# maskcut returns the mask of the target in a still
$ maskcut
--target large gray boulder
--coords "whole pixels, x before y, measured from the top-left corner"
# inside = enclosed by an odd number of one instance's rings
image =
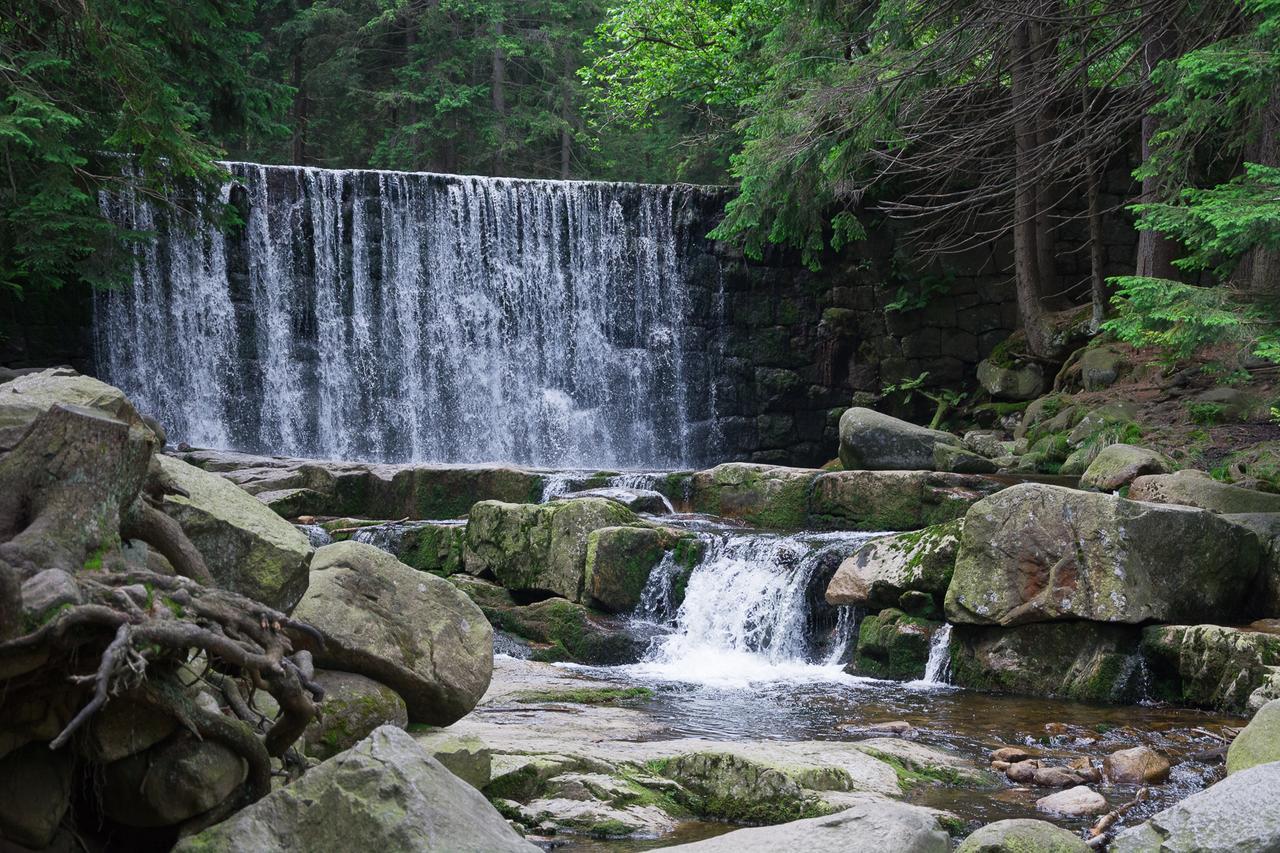
[[[345,541],[319,548],[312,560],[311,584],[293,616],[314,626],[325,636],[326,648],[314,654],[318,667],[361,673],[395,690],[406,702],[409,721],[447,726],[471,711],[487,689],[492,674],[493,630],[478,606],[445,579],[413,570],[382,550],[362,543]]]
[[[1235,773],[1260,765],[1280,761],[1280,700],[1272,700],[1262,707],[1232,742],[1227,753],[1227,773]]]
[[[68,368],[53,368],[23,375],[0,385],[0,454],[12,448],[38,416],[59,403],[95,409],[131,425],[142,424],[142,418],[121,390],[91,377],[82,375]]]
[[[210,571],[220,585],[279,610],[291,611],[308,586],[308,566],[312,551],[306,536],[253,497],[222,477],[202,470],[170,456],[156,455],[164,479],[188,493],[167,495],[163,503],[164,512],[174,518],[204,557]]]
[[[813,853],[947,853],[951,850],[949,837],[939,824],[936,812],[874,795],[849,795],[850,807],[829,816],[805,819],[772,826],[742,829],[702,841],[665,848],[692,853],[772,853],[791,850]]]
[[[875,539],[863,545],[841,563],[826,590],[826,599],[829,604],[862,606],[875,610],[900,606],[903,594],[912,591],[923,592],[941,601],[951,580],[963,521],[957,520],[946,524],[932,526],[920,531],[899,534]]]
[[[1056,620],[1086,620],[1127,623],[1172,622],[1209,618],[1228,620],[1240,615],[1260,566],[1261,548],[1256,535],[1205,510],[1137,502],[1045,484],[1020,484],[978,502],[967,513],[955,570],[946,598],[946,613],[952,623],[1013,625]]]
[[[1203,472],[1189,469],[1169,474],[1153,474],[1136,478],[1130,486],[1129,499],[1167,504],[1176,504],[1201,508],[1224,514],[1251,513],[1280,513],[1280,495],[1250,489],[1219,482]]]
[[[1280,762],[1272,762],[1240,771],[1118,835],[1109,848],[1112,853],[1257,853],[1274,853],[1280,849]]]
[[[455,776],[414,742],[413,736],[389,725],[379,729],[355,747],[309,770],[300,780],[279,789],[220,824],[179,842],[174,853],[225,851],[336,853],[359,850],[398,851],[405,853],[535,853],[539,849],[521,838],[479,791]]]
[[[466,572],[477,575],[489,574],[510,591],[553,594],[579,603],[588,594],[586,573],[588,534],[597,529],[640,524],[638,518],[627,508],[611,500],[596,497],[539,504],[516,504],[484,500],[472,506],[467,527],[464,557]]]
[[[1031,819],[1006,819],[984,826],[969,835],[957,848],[956,853],[1037,853],[1088,853],[1092,850],[1078,835],[1046,821]]]
[[[959,438],[951,434],[919,426],[870,409],[854,407],[844,411],[839,423],[839,456],[845,470],[933,470],[935,465],[934,448],[935,444],[963,445]]]

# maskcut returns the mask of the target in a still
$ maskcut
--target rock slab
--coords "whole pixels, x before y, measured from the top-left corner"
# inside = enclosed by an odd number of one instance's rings
[[[934,466],[934,446],[938,444],[961,445],[961,439],[951,434],[919,426],[870,409],[855,407],[847,410],[842,414],[839,424],[839,457],[846,470],[932,470]]]
[[[178,843],[176,853],[204,851],[306,851],[318,853],[359,850],[402,851],[406,853],[532,853],[540,849],[523,840],[477,790],[458,778],[416,744],[409,734],[387,725],[354,747],[310,770],[298,781],[279,789],[224,822]]]

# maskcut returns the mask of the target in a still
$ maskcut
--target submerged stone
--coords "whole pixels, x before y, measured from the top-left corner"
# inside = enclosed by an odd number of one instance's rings
[[[854,658],[846,670],[853,674],[886,679],[908,680],[922,677],[925,672],[932,637],[943,623],[910,616],[897,609],[885,609],[876,615],[864,617],[860,625]]]

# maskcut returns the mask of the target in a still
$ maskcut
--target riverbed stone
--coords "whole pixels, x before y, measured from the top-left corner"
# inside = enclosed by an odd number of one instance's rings
[[[615,501],[636,513],[653,514],[664,514],[670,512],[670,503],[661,492],[647,489],[613,486],[607,486],[565,493],[558,499],[574,499],[586,497],[597,497]]]
[[[319,707],[320,716],[309,725],[303,735],[303,749],[308,755],[323,760],[354,746],[380,726],[389,725],[405,728],[409,723],[405,701],[392,689],[371,679],[357,674],[328,670],[316,670],[314,681],[324,690],[324,698]]]
[[[1132,482],[1129,494],[1130,499],[1166,504],[1173,504],[1196,507],[1223,514],[1252,513],[1280,513],[1280,494],[1268,493],[1219,482],[1205,473],[1191,469],[1185,469],[1171,474],[1156,474],[1139,477]]]
[[[591,531],[587,537],[585,568],[590,601],[608,611],[618,613],[631,612],[639,602],[644,588],[653,569],[663,557],[672,538],[668,532],[654,528],[626,527],[607,527]]]
[[[917,532],[910,532],[875,539],[863,545],[841,563],[826,590],[826,599],[829,604],[861,606],[874,610],[897,606],[903,594],[912,591],[924,593],[941,601],[951,580],[963,522],[958,519],[941,525],[934,525]]]
[[[325,636],[326,648],[315,651],[316,665],[328,669],[358,671],[393,689],[405,700],[410,722],[448,725],[472,710],[488,687],[492,671],[492,628],[476,604],[446,580],[412,569],[372,545],[348,541],[324,546],[313,557],[310,587],[295,612],[295,617],[316,627]]]
[[[1061,622],[1053,623],[1030,623],[1009,628],[955,625],[951,637],[951,682],[959,686],[986,691],[1097,701],[1122,701],[1137,698],[1141,677],[1138,653],[1140,629],[1132,626],[1085,622]]]
[[[463,570],[465,546],[465,525],[453,524],[415,524],[404,531],[394,552],[397,558],[414,569],[435,573],[447,577]]]
[[[1027,483],[1011,487],[979,502],[966,515],[954,574],[946,595],[947,618],[955,623],[1015,625],[1034,622],[1077,619],[1134,624],[1155,621],[1173,622],[1210,615],[1225,620],[1241,615],[1261,563],[1261,547],[1255,535],[1205,510],[1129,501],[1113,495],[1094,494],[1051,485]]]
[[[209,853],[213,851],[270,850],[376,850],[433,853],[533,853],[539,849],[519,836],[480,792],[450,772],[416,743],[411,735],[395,727],[385,725],[351,749],[309,770],[302,778],[269,794],[224,822],[179,842],[174,853]]]
[[[102,808],[108,817],[128,826],[155,827],[174,825],[209,810],[231,796],[246,779],[248,770],[245,760],[227,746],[210,739],[200,740],[184,730],[152,748],[107,765],[102,769]]]
[[[485,500],[473,506],[467,526],[464,562],[467,572],[476,575],[490,575],[510,591],[537,594],[549,593],[576,602],[582,601],[588,593],[586,566],[589,533],[602,527],[644,526],[630,510],[612,501],[600,498],[586,498],[542,504],[515,504]]]
[[[924,675],[932,638],[942,623],[910,616],[897,609],[883,609],[877,614],[864,617],[859,627],[858,638],[853,659],[846,670],[852,674],[878,678],[905,680],[920,678]]]
[[[35,849],[42,849],[51,844],[61,822],[71,805],[73,760],[67,748],[51,751],[46,743],[31,743],[0,758],[0,848],[6,847],[5,841]]]
[[[312,549],[306,536],[251,496],[220,476],[206,472],[170,456],[156,455],[163,478],[187,493],[165,495],[162,510],[176,520],[204,558],[209,570],[220,585],[279,610],[290,611],[306,591],[309,578],[308,567]]]
[[[1131,483],[1140,476],[1166,474],[1173,470],[1172,462],[1162,454],[1150,449],[1126,444],[1111,444],[1102,449],[1083,472],[1080,483],[1082,489],[1104,492],[1114,492]]]
[[[950,839],[939,823],[937,813],[927,809],[864,794],[851,799],[848,807],[832,815],[799,820],[774,826],[742,829],[698,842],[673,846],[665,849],[693,853],[751,853],[768,851],[803,850],[812,853],[883,853],[887,851],[906,853],[949,853]]]
[[[1228,749],[1226,764],[1228,773],[1235,773],[1256,766],[1273,762],[1280,762],[1280,700],[1272,700],[1262,707],[1233,741]]]
[[[1113,853],[1191,853],[1271,853],[1280,848],[1280,761],[1255,766],[1229,775],[1225,779],[1157,814],[1146,821],[1119,834],[1108,848]]]
[[[952,434],[919,426],[870,409],[855,407],[847,410],[841,416],[839,426],[839,455],[846,471],[867,470],[934,470],[934,447],[938,444],[961,445],[960,439]]]
[[[1171,767],[1168,759],[1150,747],[1140,745],[1115,751],[1104,758],[1102,773],[1110,783],[1141,785],[1150,784],[1160,784],[1168,779]]]
[[[965,515],[971,506],[980,500],[1005,488],[1006,483],[991,476],[927,471],[840,471],[824,473],[812,480],[806,528],[815,529],[880,531],[909,531],[952,521]]]
[[[1251,693],[1264,684],[1280,669],[1280,635],[1230,628],[1217,625],[1154,625],[1143,629],[1142,650],[1150,672],[1152,693],[1164,700],[1239,713],[1245,709]]]
[[[970,834],[956,849],[956,853],[1088,853],[1092,849],[1076,834],[1046,821],[1034,819],[1008,819],[989,824]]]
[[[1109,807],[1103,796],[1087,786],[1079,785],[1068,789],[1051,794],[1036,801],[1037,810],[1053,815],[1065,817],[1082,817],[1106,813]]]

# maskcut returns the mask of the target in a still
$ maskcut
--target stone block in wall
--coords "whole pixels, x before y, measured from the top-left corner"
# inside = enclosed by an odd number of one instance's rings
[[[936,295],[919,313],[919,321],[924,324],[941,328],[946,328],[956,325],[956,309],[951,297],[944,295]]]
[[[803,404],[806,396],[805,387],[797,373],[791,370],[779,368],[763,367],[756,369],[754,377],[757,405],[765,411],[778,411],[791,409]]]
[[[957,311],[956,325],[959,329],[977,335],[992,331],[1004,327],[1002,312],[1000,306],[989,303]]]
[[[943,350],[950,355],[961,361],[976,364],[980,359],[978,352],[978,335],[966,330],[958,329],[944,332],[943,337]]]
[[[939,357],[943,352],[943,342],[941,329],[929,326],[917,329],[902,338],[901,345],[903,355],[908,358],[921,359],[929,359]]]
[[[764,449],[781,449],[786,447],[795,440],[795,432],[793,415],[774,413],[758,415],[756,419],[756,432],[759,448]]]

